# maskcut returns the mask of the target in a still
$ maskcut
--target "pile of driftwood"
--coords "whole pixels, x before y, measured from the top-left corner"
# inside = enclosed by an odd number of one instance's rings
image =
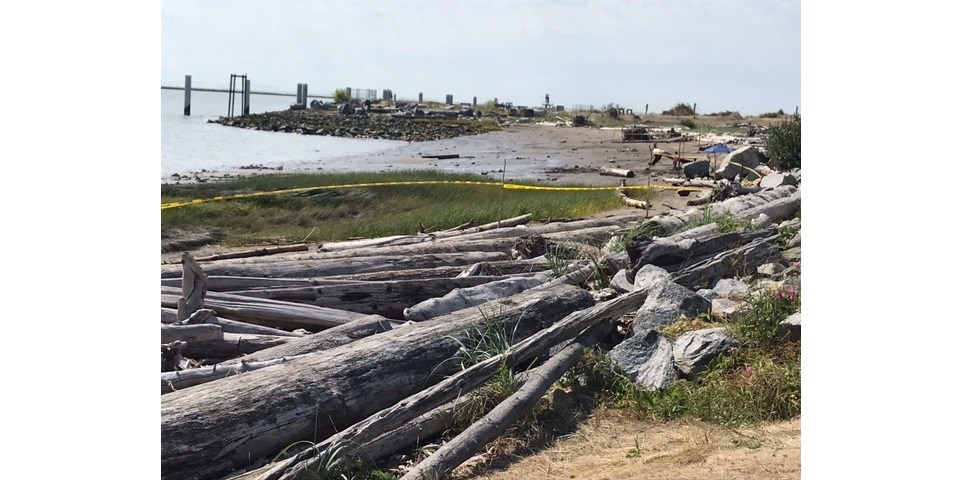
[[[554,382],[578,361],[584,349],[608,336],[619,318],[639,311],[650,290],[642,288],[617,296],[612,289],[593,291],[586,287],[598,267],[610,273],[651,263],[667,269],[675,282],[692,287],[733,275],[733,268],[765,263],[777,255],[775,229],[720,235],[713,224],[675,234],[689,218],[682,215],[645,218],[637,214],[527,226],[529,215],[480,226],[465,225],[446,231],[324,244],[315,251],[257,251],[246,257],[197,260],[185,253],[181,264],[161,266],[161,465],[162,478],[209,478],[280,479],[309,478],[330,452],[374,462],[442,433],[454,404],[490,379],[502,365],[515,366],[541,360],[517,392],[409,471],[402,478],[437,478],[449,473],[528,412]],[[745,219],[785,219],[794,213],[777,202],[787,198],[799,205],[799,190],[791,186],[735,198],[710,206]],[[500,326],[514,333],[510,350],[462,370],[462,345],[472,333]],[[646,220],[661,231],[661,238],[640,237],[630,244],[630,253],[614,253],[603,247],[612,236]],[[561,272],[550,253],[560,247],[584,250],[603,261],[569,260]]]

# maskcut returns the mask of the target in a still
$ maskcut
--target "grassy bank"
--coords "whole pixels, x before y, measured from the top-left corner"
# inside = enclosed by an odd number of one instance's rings
[[[621,206],[612,191],[568,192],[504,190],[494,186],[431,185],[415,185],[328,190],[212,202],[161,211],[161,230],[207,228],[222,232],[222,245],[235,246],[251,244],[341,240],[351,238],[416,233],[420,223],[430,231],[454,227],[472,220],[480,224],[529,213],[534,220],[586,216]],[[495,183],[494,179],[482,176],[458,175],[427,171],[407,171],[387,173],[264,175],[223,182],[189,185],[165,185],[161,187],[161,203],[236,194],[329,185],[405,181],[464,180]]]

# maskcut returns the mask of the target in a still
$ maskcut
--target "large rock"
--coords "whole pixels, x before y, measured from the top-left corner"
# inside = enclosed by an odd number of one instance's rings
[[[713,288],[713,291],[717,293],[720,297],[729,298],[741,298],[747,295],[750,289],[748,285],[742,281],[737,279],[720,279]]]
[[[784,266],[778,263],[771,262],[762,265],[757,269],[757,273],[762,276],[766,277],[777,278],[784,272],[785,268]]]
[[[724,178],[728,180],[734,180],[738,175],[745,180],[752,180],[758,178],[756,174],[745,168],[754,169],[760,164],[763,159],[762,155],[756,147],[752,146],[744,146],[725,156],[718,167],[714,175],[716,179]]]
[[[790,248],[783,252],[783,259],[791,263],[801,262],[801,246],[796,247]]]
[[[755,229],[765,229],[772,225],[772,221],[768,214],[760,213],[757,217],[752,220],[752,223]]]
[[[675,366],[686,378],[695,377],[705,370],[711,361],[720,355],[727,352],[737,344],[733,337],[728,334],[725,329],[721,327],[693,331],[685,333],[675,340],[673,347]]]
[[[628,293],[634,291],[634,284],[630,283],[627,278],[627,274],[626,269],[621,269],[613,277],[610,282],[610,287],[617,291],[621,293]]]
[[[696,293],[701,296],[711,301],[720,297],[717,293],[711,289],[699,289]]]
[[[801,231],[798,231],[796,235],[788,241],[787,247],[789,248],[800,247],[801,245]]]
[[[710,174],[710,160],[699,160],[687,164],[683,166],[683,172],[686,178],[690,179],[704,177],[708,177]]]
[[[654,286],[650,291],[647,299],[642,306],[636,313],[634,321],[634,330],[639,331],[650,329],[657,329],[674,324],[683,315],[689,318],[693,318],[701,314],[710,312],[711,302],[690,290],[672,281],[665,281]]]
[[[715,298],[711,300],[711,313],[715,318],[727,321],[735,321],[746,307],[746,303],[743,301],[727,299],[728,298]]]
[[[799,342],[801,338],[801,314],[799,311],[784,319],[778,326],[777,338],[788,341],[795,342]]]
[[[637,272],[634,278],[634,290],[650,291],[656,286],[665,282],[671,282],[671,274],[664,269],[658,266],[650,264],[645,264]]]
[[[652,389],[663,389],[676,379],[673,350],[671,342],[653,329],[640,331],[635,335],[625,340],[611,350],[607,357],[618,366],[637,384]]]
[[[759,184],[761,188],[776,188],[785,185],[790,185],[797,186],[798,184],[797,178],[788,173],[773,173],[763,177]]]

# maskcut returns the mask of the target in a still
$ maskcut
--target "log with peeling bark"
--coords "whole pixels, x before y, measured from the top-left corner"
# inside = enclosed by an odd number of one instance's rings
[[[264,361],[242,361],[232,364],[207,366],[178,371],[161,372],[161,395],[228,377],[294,360],[303,357],[304,356],[285,357]]]
[[[791,218],[801,206],[801,196],[798,189],[794,194],[760,205],[750,208],[731,212],[739,218],[752,220],[763,214],[767,215],[772,222],[776,223]]]
[[[627,169],[616,168],[606,167],[600,167],[599,172],[597,172],[601,175],[612,176],[631,178],[635,177],[635,173],[631,170]]]
[[[425,300],[446,295],[454,289],[472,287],[504,279],[500,276],[474,276],[470,277],[381,281],[349,282],[314,287],[278,288],[239,291],[233,293],[240,295],[310,304],[322,307],[333,308],[367,314],[376,314],[395,319],[403,319],[403,310]]]
[[[189,343],[218,340],[223,338],[223,332],[219,325],[206,324],[188,325],[171,325],[161,324],[161,344],[167,344],[176,341],[181,341]]]
[[[509,254],[502,252],[466,252],[442,254],[356,257],[298,261],[294,260],[286,260],[270,262],[246,262],[247,259],[232,260],[227,262],[214,262],[207,265],[205,272],[210,275],[247,276],[285,278],[301,278],[356,274],[371,272],[396,271],[412,268],[429,268],[443,266],[463,266],[483,261],[507,260]],[[177,277],[181,275],[181,268],[176,265],[161,265],[161,278]]]
[[[177,299],[176,307],[178,320],[184,320],[198,310],[204,308],[204,298],[206,291],[206,282],[207,276],[198,264],[189,253],[184,252],[182,255],[182,271],[181,290],[182,296]]]
[[[486,415],[455,437],[443,445],[419,464],[404,475],[400,480],[421,480],[441,478],[475,454],[488,443],[508,429],[511,425],[528,413],[552,385],[581,359],[585,348],[595,344],[612,331],[613,323],[608,321],[592,326],[543,364],[530,373],[528,381]]]
[[[313,448],[278,464],[260,476],[258,480],[274,480],[282,478],[287,480],[308,478],[310,469],[317,461],[316,453],[332,447],[346,447],[348,452],[362,452],[363,445],[453,399],[480,386],[490,378],[503,366],[512,367],[528,360],[562,341],[575,337],[578,333],[599,323],[610,321],[640,308],[646,299],[646,292],[634,292],[568,315],[550,327],[513,346],[505,352],[490,358],[461,371],[437,384],[405,399],[389,408],[385,409],[318,444]]]
[[[756,272],[757,267],[766,263],[776,262],[782,259],[782,255],[779,249],[774,243],[775,237],[759,238],[743,246],[701,260],[673,273],[672,277],[673,281],[685,287],[695,290],[702,288],[709,288],[721,279],[748,275]]]
[[[376,335],[293,362],[281,364],[161,396],[161,474],[163,478],[214,478],[247,466],[261,458],[274,456],[282,449],[297,441],[323,438],[439,381],[457,370],[459,345],[468,338],[469,332],[493,327],[498,324],[515,332],[518,341],[547,326],[567,312],[579,310],[593,303],[590,295],[577,287],[559,286],[554,288],[527,292],[495,303],[488,312],[473,310],[456,312],[431,320]]]
[[[237,357],[284,344],[295,339],[294,337],[262,335],[222,333],[222,338],[190,342],[183,348],[182,354],[189,358],[212,360],[220,361]]]
[[[468,266],[443,267],[384,272],[375,272],[362,274],[325,277],[329,280],[354,280],[371,281],[413,279],[446,278],[456,277],[465,270],[475,268],[476,263]],[[482,265],[482,270],[486,276],[502,276],[514,274],[530,274],[550,268],[549,263],[544,256],[531,259],[517,260],[507,260],[491,262],[477,262]]]
[[[263,361],[286,357],[290,357],[323,351],[351,343],[364,338],[391,330],[392,326],[388,319],[377,315],[368,315],[339,326],[310,335],[303,336],[286,343],[250,354],[240,359],[227,360],[221,364],[234,364],[240,360],[249,361]]]
[[[640,242],[629,244],[627,250],[634,271],[628,274],[628,279],[633,277],[633,273],[642,266],[650,264],[663,268],[670,272],[679,270],[706,257],[711,257],[717,254],[749,243],[759,238],[770,238],[778,234],[775,229],[764,230],[722,233],[717,233],[700,237],[675,241],[670,237],[657,239],[644,244],[643,248],[639,250]]]
[[[309,245],[305,243],[299,244],[268,247],[264,247],[255,249],[218,254],[202,257],[198,257],[194,260],[198,262],[205,262],[229,259],[244,258],[273,255],[283,253],[309,251]]]
[[[256,298],[230,294],[212,292],[207,294],[206,305],[217,312],[218,318],[225,318],[263,326],[292,330],[302,328],[313,331],[344,324],[350,321],[365,316],[363,314],[299,303]],[[171,294],[170,287],[161,287],[161,307],[171,308],[175,303],[175,295]]]
[[[621,214],[605,217],[568,221],[557,221],[529,226],[510,228],[504,228],[439,240],[444,242],[453,241],[460,242],[481,239],[504,238],[514,238],[526,235],[544,235],[563,232],[574,232],[584,229],[607,226],[622,227],[628,224],[645,218],[645,214]]]
[[[219,325],[224,333],[254,334],[261,335],[287,336],[294,337],[303,337],[303,333],[294,332],[222,318],[215,316],[206,319],[204,323]],[[161,322],[169,324],[176,322],[176,311],[173,309],[161,307]]]

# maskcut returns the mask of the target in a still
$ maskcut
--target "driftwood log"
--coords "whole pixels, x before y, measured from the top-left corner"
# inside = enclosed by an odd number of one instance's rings
[[[635,173],[631,170],[627,169],[616,168],[606,167],[600,167],[598,172],[600,175],[615,176],[622,177],[631,178],[635,177]]]
[[[189,325],[171,325],[161,324],[161,344],[167,344],[176,341],[182,341],[188,343],[222,339],[223,335],[222,328],[218,325],[207,324]]]
[[[261,335],[288,336],[293,337],[302,337],[303,333],[291,332],[289,331],[222,318],[213,315],[203,321],[207,323],[220,326],[224,334],[225,333],[252,334]],[[176,322],[176,310],[169,308],[161,307],[161,323],[169,324]]]
[[[520,292],[543,284],[552,277],[549,273],[534,276],[503,279],[466,288],[456,288],[441,296],[435,296],[415,304],[403,310],[403,318],[415,321],[422,321],[455,311],[479,305],[492,300],[514,295]],[[484,278],[482,277],[462,277],[466,278]]]
[[[189,358],[201,359],[218,361],[237,357],[284,344],[294,339],[293,337],[279,336],[223,333],[222,338],[199,341],[188,342],[182,351],[183,355]]]
[[[207,276],[190,254],[186,252],[182,254],[182,273],[181,288],[182,296],[178,298],[175,307],[177,310],[177,319],[182,320],[186,319],[195,312],[200,309],[204,308],[204,298],[206,291],[206,280]]]
[[[525,384],[486,415],[455,437],[446,443],[415,467],[406,473],[400,480],[423,480],[441,478],[468,459],[530,411],[549,388],[556,381],[579,361],[585,348],[595,344],[612,331],[613,323],[608,321],[592,326],[543,364],[530,373],[529,378]]]
[[[308,244],[302,243],[301,244],[287,245],[283,246],[265,247],[249,250],[239,251],[212,255],[204,257],[199,257],[195,259],[198,262],[205,262],[230,259],[256,257],[273,255],[283,253],[308,251],[309,247]]]
[[[271,327],[291,330],[301,328],[313,331],[344,324],[350,321],[365,316],[363,314],[299,303],[265,299],[222,293],[211,292],[207,294],[206,305],[217,312],[218,317]],[[174,300],[169,287],[161,287],[161,307],[172,307]]]
[[[264,361],[254,361],[248,362],[244,361],[227,365],[214,365],[178,371],[161,372],[161,395],[169,393],[235,375],[294,360],[302,356],[285,357]]]
[[[699,288],[709,288],[720,279],[738,276],[746,276],[755,272],[760,265],[781,260],[782,255],[779,249],[774,243],[775,237],[758,238],[747,244],[699,261],[673,273],[673,281],[685,287],[695,290]]]
[[[626,194],[624,190],[618,189],[617,192],[618,196],[625,205],[636,208],[649,209],[651,206],[649,202],[637,200],[630,197]]]
[[[292,362],[277,365],[161,396],[161,474],[163,478],[214,478],[247,466],[260,458],[273,456],[296,441],[323,438],[439,381],[456,370],[460,342],[465,341],[471,332],[498,324],[515,332],[518,341],[544,328],[568,312],[582,309],[592,303],[590,296],[577,287],[560,286],[550,289],[529,291],[498,303],[486,311],[463,311],[363,339]]]
[[[716,214],[729,212],[739,217],[738,212],[747,211],[752,208],[781,198],[788,197],[798,192],[797,188],[792,186],[782,186],[775,189],[761,191],[755,194],[734,197],[718,203],[714,203],[702,208],[707,208]],[[678,231],[689,222],[689,220],[700,213],[699,209],[692,209],[679,215],[658,215],[648,220],[649,224],[659,228],[666,236]]]
[[[646,292],[634,292],[568,315],[548,328],[511,347],[508,351],[483,361],[461,371],[437,384],[414,395],[344,430],[312,448],[279,464],[261,476],[258,480],[288,480],[309,478],[310,469],[318,460],[317,453],[331,447],[346,447],[354,453],[365,444],[394,429],[467,392],[471,391],[493,376],[502,365],[512,367],[532,358],[550,347],[575,336],[582,330],[601,322],[613,320],[639,308],[646,299]]]

